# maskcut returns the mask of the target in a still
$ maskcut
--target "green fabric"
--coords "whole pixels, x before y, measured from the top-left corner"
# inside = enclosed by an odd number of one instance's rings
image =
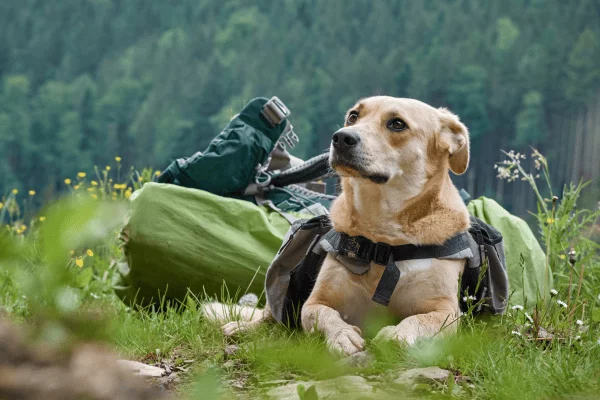
[[[523,220],[511,214],[492,199],[481,197],[470,202],[467,207],[470,213],[499,230],[503,236],[506,259],[511,293],[510,304],[524,304],[533,305],[537,298],[538,292],[542,297],[545,289],[547,293],[551,287],[551,271],[548,271],[547,285],[543,285],[546,276],[545,265],[545,254],[527,223]]]
[[[204,190],[218,195],[229,195],[242,192],[255,178],[257,164],[264,164],[286,126],[284,122],[272,128],[261,115],[262,108],[269,100],[265,98],[254,98],[241,111],[239,115],[232,119],[219,135],[212,140],[207,149],[202,152],[198,153],[181,163],[176,161],[168,167],[177,185]]]
[[[166,298],[184,300],[188,288],[195,294],[206,294],[220,298],[224,281],[231,295],[245,292],[262,293],[266,271],[279,248],[290,224],[280,215],[246,201],[222,197],[204,191],[165,184],[149,183],[132,196],[130,216],[121,234],[124,257],[118,265],[118,273],[113,286],[116,292],[126,303],[147,304],[155,302],[167,289]]]

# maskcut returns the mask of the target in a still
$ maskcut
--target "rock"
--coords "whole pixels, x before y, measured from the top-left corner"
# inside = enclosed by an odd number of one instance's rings
[[[63,352],[48,348],[42,351],[24,341],[26,335],[21,331],[16,329],[8,322],[0,320],[0,399],[47,400],[74,400],[83,398],[93,400],[126,400],[167,399],[165,395],[139,377],[120,367],[116,359],[107,348],[95,343],[79,344]]]
[[[137,375],[144,377],[148,377],[157,378],[161,377],[167,373],[163,368],[151,366],[143,363],[134,361],[126,360],[117,360],[118,365],[124,369],[133,372]]]
[[[365,368],[369,366],[374,359],[374,357],[370,354],[365,351],[361,351],[363,352],[358,352],[351,355],[340,360],[340,365],[347,367],[354,367]]]
[[[232,356],[236,354],[239,350],[239,346],[235,345],[229,345],[225,347],[224,352],[226,356]]]
[[[343,394],[344,400],[376,398],[378,397],[373,387],[363,377],[357,376],[343,376],[333,379],[318,381],[296,382],[274,388],[268,391],[267,395],[271,398],[285,400],[299,400],[299,391],[313,395],[313,387],[317,394],[319,399],[328,398],[337,398],[338,395]],[[297,387],[301,384],[304,389]]]
[[[411,387],[416,384],[421,383],[445,383],[452,374],[450,371],[439,368],[440,367],[432,366],[434,367],[418,368],[412,369],[402,372],[399,376],[393,383],[396,385],[407,386]]]

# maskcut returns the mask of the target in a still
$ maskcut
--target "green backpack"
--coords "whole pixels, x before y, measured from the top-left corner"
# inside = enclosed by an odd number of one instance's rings
[[[505,242],[504,246],[511,297],[510,304],[533,305],[539,296],[544,297],[552,287],[552,271],[545,271],[546,256],[533,232],[525,221],[511,214],[495,201],[484,196],[470,201],[467,205],[470,214],[482,220],[501,232]]]
[[[221,133],[214,138],[205,151],[199,152],[190,157],[174,161],[158,178],[158,182],[203,190],[217,195],[251,201],[258,205],[266,205],[275,210],[291,222],[296,219],[289,212],[304,212],[308,214],[319,215],[326,214],[333,197],[310,189],[310,182],[319,180],[329,176],[328,154],[322,154],[304,162],[290,155],[286,149],[294,146],[298,140],[288,119],[290,111],[276,96],[269,100],[262,98],[253,99],[231,120]]]

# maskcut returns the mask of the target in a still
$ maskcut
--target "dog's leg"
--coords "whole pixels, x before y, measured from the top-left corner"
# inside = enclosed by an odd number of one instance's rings
[[[457,318],[459,313],[455,310],[447,310],[432,311],[428,313],[415,315],[408,317],[401,321],[398,325],[385,327],[378,333],[374,340],[377,341],[396,340],[404,344],[413,345],[418,339],[432,337],[438,334],[443,335],[455,333],[458,325]]]
[[[312,333],[315,329],[325,335],[328,347],[333,351],[340,352],[348,356],[364,350],[364,346],[365,342],[361,336],[361,330],[357,327],[349,324],[342,319],[339,312],[327,306],[319,304],[310,304],[308,303],[303,306],[302,313],[302,324],[305,331]]]

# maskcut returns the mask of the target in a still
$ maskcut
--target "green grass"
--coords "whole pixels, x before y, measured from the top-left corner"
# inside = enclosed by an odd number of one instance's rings
[[[200,300],[190,299],[179,305],[167,305],[163,312],[130,309],[115,296],[110,286],[119,252],[115,238],[123,211],[118,202],[113,204],[96,201],[69,201],[44,209],[43,224],[38,217],[32,218],[36,223],[23,230],[21,220],[11,215],[10,228],[0,235],[0,312],[16,323],[30,327],[31,339],[66,348],[79,340],[99,340],[108,344],[120,357],[152,363],[163,360],[186,368],[176,389],[178,397],[192,399],[264,397],[276,380],[319,380],[350,374],[363,376],[376,385],[378,397],[404,397],[500,399],[597,398],[600,391],[600,264],[597,244],[589,234],[600,213],[576,208],[576,201],[582,189],[580,185],[565,188],[561,198],[544,200],[537,213],[542,245],[548,250],[548,261],[554,272],[554,287],[560,292],[554,297],[540,300],[528,309],[509,309],[503,317],[476,318],[468,314],[462,317],[457,335],[426,340],[412,347],[367,342],[368,350],[374,357],[373,363],[363,368],[344,367],[327,351],[322,336],[290,330],[280,325],[267,325],[234,339],[223,337],[219,327],[202,316]],[[406,388],[394,388],[392,383],[402,369],[435,365],[450,370],[458,377],[469,377],[414,392]],[[94,218],[103,222],[94,229],[109,232],[108,239],[100,239],[89,232],[87,223]],[[538,340],[535,333],[540,326],[555,336],[551,341]],[[571,247],[577,252],[570,261],[565,255]],[[233,355],[225,351],[231,344],[238,347]],[[558,305],[557,299],[569,304],[566,308]]]

